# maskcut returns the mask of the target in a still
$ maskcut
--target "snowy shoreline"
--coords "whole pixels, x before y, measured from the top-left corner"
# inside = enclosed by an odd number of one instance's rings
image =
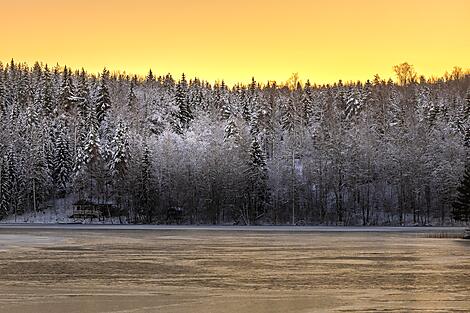
[[[154,230],[158,231],[175,230],[225,231],[255,231],[278,232],[398,232],[419,233],[452,232],[463,232],[465,227],[456,226],[438,227],[423,227],[407,226],[391,227],[369,226],[277,226],[241,226],[187,225],[134,225],[126,224],[122,225],[110,224],[42,224],[38,223],[24,224],[25,223],[18,224],[10,223],[0,224],[0,230],[5,229],[66,229],[89,230]]]

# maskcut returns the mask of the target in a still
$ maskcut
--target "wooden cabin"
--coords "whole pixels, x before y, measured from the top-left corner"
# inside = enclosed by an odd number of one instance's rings
[[[70,218],[79,219],[85,219],[89,218],[91,219],[96,218],[100,220],[106,218],[115,217],[120,216],[121,212],[117,207],[112,204],[107,203],[103,204],[98,204],[88,200],[79,200],[73,204],[73,212]]]
[[[97,208],[96,204],[91,201],[85,200],[79,200],[73,204],[73,212],[70,218],[79,219],[85,219],[89,218],[91,219],[96,218],[101,219],[102,215],[102,212]]]

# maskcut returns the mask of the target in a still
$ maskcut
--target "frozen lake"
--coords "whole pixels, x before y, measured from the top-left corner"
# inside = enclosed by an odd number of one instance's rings
[[[470,312],[470,240],[432,238],[463,231],[455,228],[374,228],[286,227],[210,227],[163,226],[23,225],[1,225],[0,230],[0,313],[46,313],[80,312],[87,313],[110,312],[114,313],[187,312],[196,313],[335,312]]]

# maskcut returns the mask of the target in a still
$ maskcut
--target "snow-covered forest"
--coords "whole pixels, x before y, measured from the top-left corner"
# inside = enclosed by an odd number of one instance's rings
[[[364,83],[339,83],[328,85],[301,83],[295,74],[285,83],[251,81],[250,85],[229,87],[222,82],[213,84],[186,77],[158,76],[150,72],[145,78],[103,70],[99,76],[58,66],[50,67],[38,63],[31,67],[13,62],[0,65],[0,217],[40,210],[60,198],[88,199],[98,203],[113,203],[133,223],[164,223],[169,208],[182,208],[185,223],[295,224],[385,225],[452,224],[452,204],[464,172],[467,146],[470,141],[470,75],[457,68],[440,78],[426,79],[416,74],[412,67],[405,64],[395,67],[397,82],[376,77]]]

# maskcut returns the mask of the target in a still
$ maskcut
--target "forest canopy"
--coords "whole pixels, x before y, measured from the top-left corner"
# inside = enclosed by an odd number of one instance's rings
[[[91,200],[97,203],[112,203],[122,209],[129,223],[165,223],[170,208],[180,208],[184,213],[184,223],[297,224],[384,225],[453,224],[453,204],[460,196],[470,145],[470,73],[457,68],[442,77],[427,79],[416,73],[411,65],[404,63],[395,67],[397,83],[376,76],[369,81],[315,85],[307,81],[303,84],[295,74],[285,83],[268,82],[262,84],[253,79],[250,85],[226,86],[223,82],[212,84],[198,79],[174,78],[170,74],[158,76],[151,71],[145,78],[105,70],[99,76],[58,66],[52,67],[38,63],[31,66],[13,61],[0,67],[0,219],[8,215],[40,210],[45,205],[58,205],[57,199]]]

